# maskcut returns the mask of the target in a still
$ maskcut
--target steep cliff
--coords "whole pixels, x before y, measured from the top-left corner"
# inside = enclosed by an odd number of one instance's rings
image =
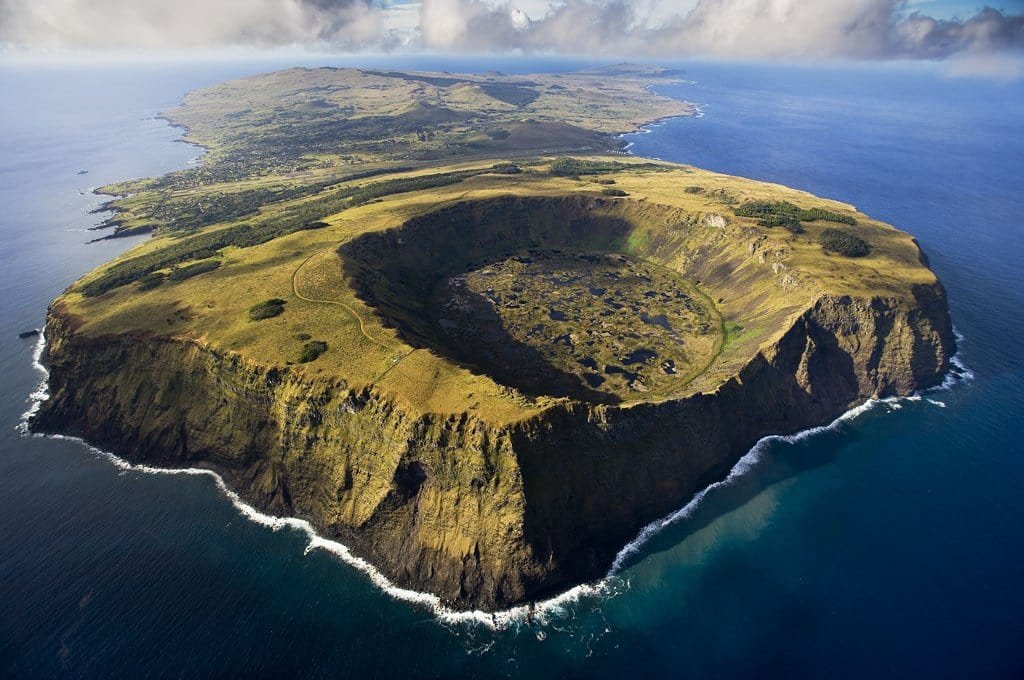
[[[74,322],[55,304],[46,329],[52,395],[33,423],[37,430],[71,432],[132,460],[167,466],[207,466],[216,470],[251,503],[269,512],[308,518],[322,533],[345,541],[402,585],[435,592],[457,607],[499,608],[603,575],[618,549],[644,524],[682,505],[696,491],[722,475],[763,435],[790,432],[827,421],[868,397],[909,393],[939,382],[955,346],[941,288],[937,285],[918,289],[916,301],[822,297],[795,319],[787,332],[716,391],[662,403],[620,407],[564,402],[516,425],[494,427],[477,417],[409,413],[371,389],[351,390],[344,382],[311,380],[218,352],[192,341],[144,336],[81,337],[74,332]]]
[[[944,293],[911,237],[845,206],[780,187],[680,167],[619,164],[605,177],[629,196],[611,198],[589,182],[543,173],[484,176],[349,208],[312,229],[218,252],[217,266],[185,279],[172,268],[154,289],[146,279],[90,297],[86,285],[111,269],[94,271],[51,305],[46,332],[51,395],[32,423],[38,431],[73,433],[134,462],[213,468],[250,503],[268,512],[306,518],[325,536],[339,538],[402,586],[431,591],[456,608],[500,609],[604,575],[618,550],[646,524],[683,505],[701,488],[724,475],[759,438],[822,424],[868,398],[912,393],[940,382],[956,349]],[[524,393],[510,380],[498,381],[482,366],[461,364],[425,310],[435,285],[447,276],[531,248],[608,253],[658,266],[688,282],[674,299],[706,312],[702,337],[718,343],[706,369],[660,395],[627,390],[614,403]],[[828,225],[814,216],[797,232],[734,214],[730,206],[765,199],[785,200],[843,223],[870,247],[869,257],[849,258],[824,252],[816,238]],[[612,298],[595,304],[594,318],[581,321],[580,342],[615,342],[616,353],[637,349],[643,323]],[[311,363],[296,363],[296,349],[313,335],[330,349]],[[166,236],[123,258],[120,266],[180,246]],[[272,298],[279,315],[254,322],[249,306]],[[595,334],[609,314],[619,314],[627,322]]]

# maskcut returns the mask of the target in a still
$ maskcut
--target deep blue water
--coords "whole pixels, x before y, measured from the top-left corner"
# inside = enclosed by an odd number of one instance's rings
[[[808,69],[699,63],[686,66],[696,85],[666,86],[664,92],[703,104],[704,118],[672,120],[633,140],[633,152],[791,185],[848,202],[917,236],[946,284],[966,363],[976,378],[919,401],[879,407],[822,435],[767,445],[749,473],[709,493],[697,510],[647,543],[614,585],[615,597],[582,599],[546,625],[499,630],[441,624],[429,611],[390,599],[359,573],[321,550],[305,554],[306,538],[294,530],[273,531],[244,519],[208,478],[126,472],[75,442],[23,437],[14,429],[39,376],[30,366],[33,344],[15,335],[42,322],[46,303],[74,278],[129,245],[124,242],[84,245],[98,199],[87,190],[100,183],[179,168],[198,154],[152,116],[189,89],[285,64],[235,62],[214,64],[0,68],[0,372],[6,381],[0,406],[0,677],[202,677],[227,675],[600,677],[666,675],[677,677],[1024,677],[1024,493],[1023,409],[1024,297],[1020,286],[1024,249],[1020,186],[1024,173],[1024,85],[947,79],[932,67]],[[536,61],[485,65],[509,71],[562,66]],[[434,58],[422,68],[480,68]]]

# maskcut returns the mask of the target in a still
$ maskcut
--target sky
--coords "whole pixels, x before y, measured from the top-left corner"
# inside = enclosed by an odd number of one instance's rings
[[[776,59],[806,61],[837,59],[950,59],[969,68],[1020,68],[1024,60],[1024,0],[999,0],[993,7],[963,0],[173,0],[0,0],[0,54],[49,54],[71,52],[107,52],[298,49],[343,52],[428,52],[452,54],[557,54],[601,58],[677,58]]]

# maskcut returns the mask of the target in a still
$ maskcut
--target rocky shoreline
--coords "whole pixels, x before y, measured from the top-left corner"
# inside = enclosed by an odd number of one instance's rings
[[[181,339],[129,335],[89,338],[75,334],[78,321],[55,303],[46,326],[50,397],[32,421],[34,431],[72,434],[134,462],[171,467],[207,467],[218,472],[242,498],[264,512],[308,519],[322,536],[341,540],[403,587],[435,593],[452,608],[496,610],[541,598],[605,575],[619,549],[647,523],[683,505],[695,493],[720,478],[764,435],[790,433],[827,422],[869,398],[910,394],[941,382],[956,347],[941,285],[917,287],[914,301],[822,297],[795,318],[788,331],[717,390],[663,403],[618,407],[566,400],[521,423],[496,428],[475,415],[445,416],[413,413],[371,388],[355,390],[336,380],[313,380]],[[369,512],[346,496],[376,485],[387,489]]]

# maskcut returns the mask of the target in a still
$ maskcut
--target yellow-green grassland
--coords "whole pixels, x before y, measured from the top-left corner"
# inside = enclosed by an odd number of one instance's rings
[[[495,609],[534,599],[605,574],[618,549],[645,524],[684,504],[696,491],[724,474],[761,437],[821,424],[870,397],[907,394],[940,381],[955,348],[943,290],[911,237],[846,205],[785,187],[622,155],[617,135],[661,117],[689,115],[690,105],[651,93],[651,86],[674,76],[658,69],[620,69],[561,75],[519,76],[296,69],[240,80],[190,94],[166,116],[209,150],[201,167],[111,186],[116,233],[155,232],[152,238],[80,279],[52,304],[46,332],[51,394],[34,422],[39,430],[76,433],[131,460],[169,466],[208,466],[257,508],[308,519],[324,534],[342,540],[402,586],[434,592],[453,607]]]

